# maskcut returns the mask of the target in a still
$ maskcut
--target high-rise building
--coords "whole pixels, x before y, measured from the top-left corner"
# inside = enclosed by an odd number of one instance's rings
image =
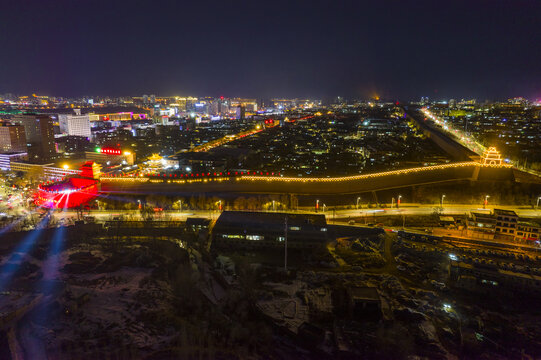
[[[239,105],[236,110],[236,119],[243,120],[245,119],[245,107],[241,105]]]
[[[28,157],[29,161],[40,162],[50,161],[56,157],[56,152],[53,121],[51,117],[47,115],[27,114],[23,115],[15,115],[12,119],[14,123],[18,123],[24,127],[28,149]]]
[[[0,124],[0,152],[27,152],[27,145],[25,131],[24,126],[20,125],[4,124]]]
[[[65,134],[72,136],[78,136],[85,137],[90,139],[91,135],[90,119],[89,115],[81,115],[79,111],[78,113],[74,114],[60,114],[58,115],[60,131]]]

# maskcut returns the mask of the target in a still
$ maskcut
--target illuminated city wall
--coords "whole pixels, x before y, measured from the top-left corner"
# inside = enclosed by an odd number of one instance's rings
[[[226,173],[221,176],[191,176],[187,178],[163,177],[141,177],[123,178],[101,177],[101,193],[149,194],[160,194],[171,195],[180,193],[201,192],[267,193],[296,194],[340,194],[357,193],[397,188],[408,186],[438,183],[453,182],[464,180],[476,180],[479,175],[490,171],[489,177],[513,179],[513,170],[509,167],[481,166],[474,162],[439,165],[435,166],[391,171],[379,173],[338,178],[288,178],[269,175],[236,175]]]

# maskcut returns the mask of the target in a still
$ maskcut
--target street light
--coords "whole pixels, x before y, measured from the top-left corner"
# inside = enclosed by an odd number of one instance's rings
[[[489,195],[485,195],[484,205],[483,208],[487,208],[486,207],[488,204],[488,198],[490,197]]]
[[[272,210],[275,211],[275,200],[272,200]]]
[[[359,207],[359,202],[361,198],[359,197],[357,197],[356,204],[356,209],[360,208]]]
[[[397,208],[399,208],[401,201],[402,196],[400,195],[398,195],[397,202]]]
[[[444,199],[446,196],[444,193],[441,198],[441,207],[443,208]]]
[[[319,207],[319,199],[317,199],[316,202],[316,213],[318,211]]]
[[[325,212],[326,206],[327,205],[323,204],[323,212]]]
[[[541,197],[540,195],[537,199],[537,202],[536,209],[540,208],[539,207],[539,202],[541,198]]]

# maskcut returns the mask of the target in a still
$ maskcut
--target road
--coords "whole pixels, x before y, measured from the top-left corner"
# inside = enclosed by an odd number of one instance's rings
[[[430,215],[434,213],[435,205],[430,205],[412,206],[404,203],[400,208],[384,209],[342,209],[334,211],[329,208],[324,212],[320,211],[319,214],[324,214],[328,221],[362,217],[366,217],[368,222],[370,222],[370,218],[376,216],[413,216]],[[449,215],[466,214],[470,212],[486,212],[493,211],[495,208],[515,211],[520,217],[541,217],[541,209],[535,209],[523,207],[503,206],[488,207],[484,209],[480,206],[477,207],[469,204],[454,205],[444,206],[441,215]],[[184,211],[172,210],[170,211],[164,211],[156,214],[156,218],[167,218],[178,221],[184,221],[189,217],[210,217],[216,219],[219,215],[219,211],[215,210],[190,210]],[[132,215],[139,218],[139,212],[136,210],[94,210],[84,212],[85,215],[92,216],[101,221],[110,220],[116,217],[126,215]],[[60,211],[56,211],[53,216],[58,219],[65,218],[76,218],[77,212],[69,210],[64,212]],[[315,214],[312,209],[299,209],[297,213]]]
[[[336,211],[336,218],[353,217],[387,216],[403,216],[428,215],[433,214],[438,205],[423,206],[413,207],[407,205],[403,205],[399,208],[375,209],[341,210]],[[520,217],[541,217],[541,209],[532,209],[531,207],[501,206],[489,206],[485,209],[481,206],[477,206],[469,204],[461,204],[457,205],[444,206],[441,212],[441,215],[449,215],[468,214],[471,212],[482,212],[487,213],[494,210],[494,208],[515,211]],[[327,211],[327,216],[327,217],[332,219],[332,214],[328,214],[328,213],[333,211]]]

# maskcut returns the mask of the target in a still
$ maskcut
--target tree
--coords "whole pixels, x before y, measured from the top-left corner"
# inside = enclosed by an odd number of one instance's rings
[[[207,206],[208,206],[206,197],[203,193],[201,196],[200,194],[197,200],[197,208],[200,210],[204,210],[208,208]]]
[[[44,172],[42,167],[32,166],[25,174],[25,178],[31,183],[37,182],[44,178]]]
[[[239,197],[234,200],[234,204],[233,206],[235,210],[245,210],[247,207],[247,202],[245,197],[241,196],[242,197]]]
[[[245,207],[249,210],[253,210],[252,211],[257,209],[259,204],[259,203],[258,199],[254,197],[249,197],[247,201],[247,206]]]

